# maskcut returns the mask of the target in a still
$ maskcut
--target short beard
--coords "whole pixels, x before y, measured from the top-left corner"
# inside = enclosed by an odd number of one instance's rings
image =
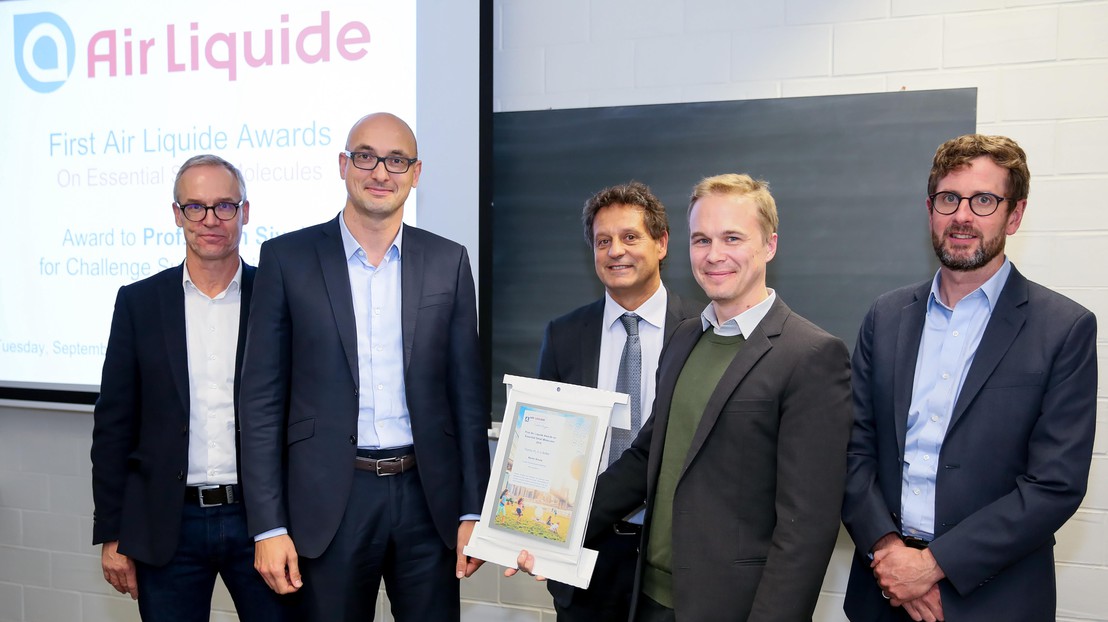
[[[991,240],[986,240],[980,243],[977,249],[967,257],[957,257],[948,252],[943,243],[944,239],[953,232],[954,227],[949,227],[940,235],[932,234],[933,247],[937,257],[942,265],[951,271],[973,271],[983,267],[1003,252],[1005,247],[1006,236],[1002,234]]]

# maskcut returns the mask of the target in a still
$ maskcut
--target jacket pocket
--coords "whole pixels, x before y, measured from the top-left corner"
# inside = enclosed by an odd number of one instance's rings
[[[286,444],[290,445],[314,436],[314,418],[301,420],[291,424],[287,427]]]

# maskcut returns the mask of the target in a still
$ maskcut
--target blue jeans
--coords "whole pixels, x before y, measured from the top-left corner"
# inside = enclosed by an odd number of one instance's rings
[[[161,622],[206,622],[210,619],[211,600],[216,576],[220,575],[229,591],[242,622],[264,622],[293,620],[292,609],[287,598],[280,597],[271,590],[254,568],[254,542],[247,532],[244,508],[242,503],[203,508],[194,503],[185,502],[177,550],[168,564],[158,567],[135,561],[139,593],[138,605],[143,620]]]

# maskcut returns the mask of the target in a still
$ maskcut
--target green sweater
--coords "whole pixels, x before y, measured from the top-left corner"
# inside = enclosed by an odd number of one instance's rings
[[[719,336],[709,329],[702,336],[690,354],[678,378],[670,406],[659,476],[652,506],[649,535],[643,579],[643,592],[657,602],[667,607],[673,608],[672,579],[672,521],[675,490],[691,446],[692,439],[698,427],[710,397],[744,341],[742,336]]]

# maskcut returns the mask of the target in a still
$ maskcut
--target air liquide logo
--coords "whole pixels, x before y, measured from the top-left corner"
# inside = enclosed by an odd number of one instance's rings
[[[14,58],[18,73],[26,85],[35,91],[45,93],[53,92],[62,86],[71,74],[75,58],[75,42],[68,24],[59,16],[52,12],[13,15],[14,47]]]

